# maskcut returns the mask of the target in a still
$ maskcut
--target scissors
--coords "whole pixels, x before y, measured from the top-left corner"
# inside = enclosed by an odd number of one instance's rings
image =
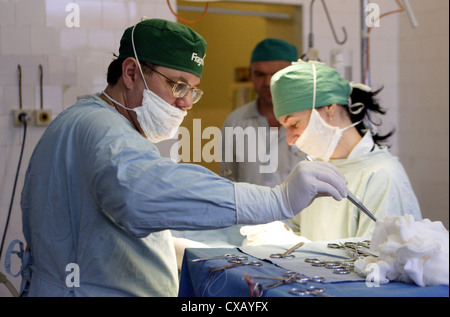
[[[347,198],[348,199],[357,207],[374,221],[376,222],[377,220],[375,216],[360,202],[352,192],[347,189]],[[309,161],[316,161],[316,159],[312,156],[308,154],[307,153],[306,158]]]
[[[228,259],[229,264],[221,266],[222,267],[213,268],[209,269],[209,272],[215,272],[229,268],[234,267],[246,265],[255,266],[261,266],[263,263],[260,261],[251,261],[245,262],[244,260],[229,258],[231,259]]]
[[[293,258],[296,256],[292,254],[289,253],[291,253],[295,250],[300,247],[305,243],[303,242],[299,242],[299,243],[295,245],[291,248],[285,252],[281,254],[271,254],[270,257],[273,258]]]

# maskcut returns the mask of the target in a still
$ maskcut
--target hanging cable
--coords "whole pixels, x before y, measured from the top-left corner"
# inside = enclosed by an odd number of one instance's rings
[[[14,182],[12,194],[10,203],[6,222],[1,243],[0,250],[0,260],[3,253],[3,249],[5,240],[9,225],[10,217],[12,212],[12,208],[14,200],[17,183],[19,173],[22,159],[23,155],[25,142],[26,138],[27,122],[29,119],[26,113],[22,113],[19,115],[19,119],[24,125],[24,131],[22,145],[20,153],[19,160]],[[0,283],[5,284],[5,285],[11,293],[13,297],[19,296],[18,292],[13,285],[1,271],[0,273]]]
[[[201,21],[206,15],[208,9],[209,3],[210,2],[206,2],[204,11],[199,19],[191,21],[192,20],[187,20],[178,15],[173,9],[170,4],[170,0],[167,0],[167,3],[170,10],[175,17],[182,22],[189,24],[194,24]]]
[[[12,194],[8,212],[7,218],[3,235],[0,248],[0,259],[3,253],[3,249],[7,231],[9,224],[10,218],[12,211],[12,207],[13,205],[16,188],[18,178],[22,159],[23,155],[25,142],[26,138],[27,122],[27,117],[26,113],[22,113],[21,115],[20,113],[19,119],[24,125],[24,131],[22,145],[19,158],[18,165],[15,177]]]

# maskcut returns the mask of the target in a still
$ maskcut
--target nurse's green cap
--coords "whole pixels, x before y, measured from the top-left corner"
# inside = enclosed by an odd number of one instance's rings
[[[139,61],[167,67],[191,73],[201,78],[206,52],[206,41],[198,34],[189,27],[173,22],[160,19],[148,19],[138,23],[134,31],[134,42]],[[133,49],[131,36],[134,25],[125,30],[120,42],[119,54],[119,58],[135,57]]]
[[[281,60],[293,62],[298,60],[298,52],[296,47],[283,40],[279,39],[271,38],[267,38],[256,45],[252,53],[251,59],[251,63],[258,61],[268,61]]]
[[[284,115],[313,108],[314,88],[313,62],[309,63],[300,61],[279,71],[272,76],[271,81],[271,90],[274,112],[277,119]],[[336,103],[342,105],[347,105],[351,90],[349,82],[345,79],[341,77],[335,69],[324,64],[315,62],[316,72],[316,93],[315,108],[318,108]]]

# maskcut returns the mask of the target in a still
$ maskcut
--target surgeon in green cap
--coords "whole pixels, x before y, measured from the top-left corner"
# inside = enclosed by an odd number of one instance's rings
[[[178,276],[173,241],[169,229],[196,230],[227,227],[232,225],[262,223],[292,217],[306,207],[316,196],[329,195],[341,200],[345,195],[345,178],[330,164],[300,164],[282,185],[275,187],[259,187],[245,183],[233,183],[198,165],[180,164],[161,156],[155,144],[173,136],[187,112],[202,96],[199,86],[205,61],[206,44],[203,38],[188,27],[172,22],[159,19],[149,19],[130,27],[124,32],[120,45],[118,58],[110,64],[107,75],[108,84],[102,94],[84,97],[56,117],[46,130],[32,154],[25,178],[21,200],[23,231],[28,249],[19,241],[19,255],[22,260],[22,296],[177,296]]]
[[[398,158],[394,157],[383,144],[391,134],[385,135],[379,134],[373,121],[374,115],[381,115],[385,113],[374,98],[380,90],[372,92],[372,88],[362,84],[350,83],[339,75],[335,69],[318,62],[306,62],[300,61],[278,72],[272,77],[271,86],[275,116],[286,129],[286,140],[289,145],[294,145],[317,160],[328,161],[342,172],[348,181],[348,187],[375,216],[378,220],[388,214],[399,215],[412,214],[416,220],[421,219],[420,207],[406,173]],[[371,238],[375,223],[347,200],[339,202],[324,198],[315,201],[291,221],[296,233],[313,241],[341,239],[352,237],[362,237]]]

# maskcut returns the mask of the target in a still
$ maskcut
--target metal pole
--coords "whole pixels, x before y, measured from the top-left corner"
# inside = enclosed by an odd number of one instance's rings
[[[369,86],[370,86],[370,71],[369,64],[367,46],[368,48],[368,27],[365,20],[366,16],[365,8],[368,4],[368,0],[360,0],[361,6],[361,82]]]

